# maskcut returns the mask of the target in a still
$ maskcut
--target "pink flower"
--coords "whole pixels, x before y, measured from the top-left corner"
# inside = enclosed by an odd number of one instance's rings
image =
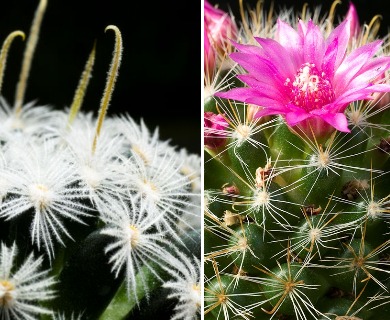
[[[237,26],[231,18],[229,14],[220,9],[216,8],[212,5],[206,0],[204,0],[204,28],[207,35],[205,38],[205,46],[206,44],[206,38],[209,42],[209,43],[214,49],[217,52],[221,55],[224,55],[227,41],[231,39],[234,39],[237,33]]]
[[[225,144],[227,138],[226,137],[225,130],[229,125],[222,115],[211,112],[204,112],[204,144],[207,148],[211,149],[215,149]]]
[[[355,7],[352,2],[349,2],[349,8],[347,13],[346,18],[350,20],[350,28],[351,36],[356,38],[359,36],[361,29],[358,16],[357,11]],[[386,106],[390,103],[390,95],[387,91],[386,93],[373,93],[373,101],[371,105],[376,109],[382,108]],[[386,83],[386,74],[384,73],[377,77],[374,81],[376,83]]]
[[[311,137],[312,130],[316,138],[325,137],[335,129],[344,132],[349,132],[347,119],[344,112],[349,103],[356,100],[371,99],[374,92],[390,92],[390,85],[373,83],[372,80],[385,72],[390,66],[390,57],[373,57],[382,45],[382,41],[378,40],[360,47],[347,54],[346,50],[350,37],[350,19],[345,19],[325,40],[319,28],[311,21],[305,22],[299,21],[297,31],[285,22],[278,20],[276,39],[254,38],[261,46],[234,44],[239,51],[231,54],[231,58],[243,67],[249,73],[236,76],[248,87],[234,88],[226,92],[220,92],[214,95],[223,98],[232,99],[264,107],[256,115],[256,117],[281,114],[289,126],[297,126]]]
[[[384,109],[388,107],[390,103],[390,95],[389,91],[384,93],[374,93],[372,97],[373,99],[371,106],[375,109]],[[388,83],[388,79],[386,75],[386,73],[384,73],[380,75],[375,79],[375,82],[382,83]]]
[[[211,45],[206,29],[204,29],[204,74],[209,77],[212,74],[215,67],[216,53]]]
[[[351,2],[349,2],[349,8],[346,16],[345,19],[349,19],[350,23],[350,33],[351,37],[357,37],[360,32],[360,27],[359,18],[355,7],[353,3]]]

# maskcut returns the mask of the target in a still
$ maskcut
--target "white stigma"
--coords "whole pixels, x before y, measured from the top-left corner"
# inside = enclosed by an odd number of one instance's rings
[[[254,204],[256,205],[254,206],[260,206],[267,205],[269,202],[269,193],[267,191],[263,190],[259,190],[257,193]]]
[[[241,124],[237,126],[236,129],[233,134],[233,138],[238,140],[238,144],[240,145],[241,144],[249,138],[251,134],[251,127],[250,127],[247,125]]]
[[[367,120],[362,111],[358,109],[354,110],[351,110],[351,111],[347,113],[347,115],[352,124],[356,126],[361,126],[366,123],[366,119]]]
[[[247,249],[248,245],[247,239],[244,237],[240,237],[238,240],[237,245],[238,243],[238,247],[241,248],[239,249],[245,251]]]
[[[309,230],[309,236],[310,240],[319,240],[321,238],[322,232],[320,229],[316,228]]]
[[[293,86],[298,87],[299,87],[301,91],[309,91],[309,94],[313,92],[318,91],[318,87],[317,87],[319,80],[319,79],[318,75],[311,75],[310,72],[310,67],[307,65],[303,67],[301,72],[299,73],[298,74],[293,83]]]
[[[148,197],[152,199],[156,202],[158,202],[159,201],[161,197],[158,189],[152,181],[147,180],[145,178],[141,184],[141,193],[146,197]]]
[[[321,150],[323,149],[321,147],[318,154],[319,155],[315,155],[311,156],[310,160],[310,164],[311,164],[319,168],[327,168],[331,162],[332,162],[330,157],[329,152]]]
[[[367,209],[367,214],[372,218],[377,218],[379,214],[383,211],[378,203],[374,201],[372,201],[368,204]]]
[[[29,193],[31,201],[33,202],[35,207],[44,208],[49,207],[54,197],[54,193],[45,186],[46,185],[40,184],[34,184],[29,186]]]
[[[138,229],[138,228],[133,225],[130,225],[128,229],[129,243],[130,241],[131,248],[135,248],[139,243],[140,233]]]
[[[318,70],[315,64],[305,62],[297,72],[293,82],[288,77],[285,81],[284,85],[291,90],[290,92],[291,102],[297,106],[308,111],[321,108],[335,99],[335,94],[330,80],[325,73]]]
[[[87,165],[84,165],[81,170],[81,175],[84,181],[90,188],[95,189],[99,186],[102,179],[101,175],[94,169]]]

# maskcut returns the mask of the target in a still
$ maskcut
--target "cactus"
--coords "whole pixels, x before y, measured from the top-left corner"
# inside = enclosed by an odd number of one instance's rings
[[[104,320],[145,319],[147,314],[158,313],[165,319],[184,319],[191,320],[199,318],[201,301],[200,278],[200,172],[201,165],[200,156],[160,139],[158,130],[151,131],[142,120],[137,122],[129,114],[109,115],[108,109],[122,59],[122,33],[116,25],[107,25],[106,32],[115,37],[115,46],[98,115],[82,111],[82,104],[94,66],[96,46],[92,48],[70,107],[64,110],[24,102],[33,55],[37,48],[41,23],[47,6],[47,0],[40,0],[29,35],[19,30],[11,33],[5,40],[0,55],[0,90],[10,46],[19,37],[27,41],[14,104],[10,105],[4,96],[0,100],[0,317],[5,320],[22,319],[96,319]]]
[[[340,21],[336,20],[336,9],[339,1],[335,1],[327,14],[322,16],[319,8],[304,6],[301,12],[285,9],[265,12],[260,1],[255,8],[244,7],[244,1],[240,1],[240,18],[205,1],[204,144],[204,319],[351,319],[385,319],[390,309],[390,231],[389,226],[390,198],[389,176],[390,162],[390,113],[388,107],[390,58],[388,54],[388,38],[378,37],[379,21],[376,15],[368,25],[361,26],[353,2]]]

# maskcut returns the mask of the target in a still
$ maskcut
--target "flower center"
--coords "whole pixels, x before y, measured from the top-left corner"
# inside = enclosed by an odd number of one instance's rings
[[[381,207],[380,204],[374,201],[372,201],[368,204],[367,208],[367,212],[368,216],[372,218],[376,218],[384,211]]]
[[[140,233],[137,227],[133,225],[130,225],[129,228],[129,239],[131,247],[131,248],[135,248],[138,244],[139,243]]]
[[[247,125],[241,124],[237,126],[235,132],[233,133],[233,137],[238,140],[238,144],[239,146],[251,136],[251,127]]]
[[[88,165],[84,165],[81,170],[82,170],[81,174],[83,179],[88,186],[88,187],[92,189],[96,189],[100,186],[102,178],[99,172],[90,166]]]
[[[318,109],[331,102],[336,98],[330,81],[324,72],[320,72],[314,64],[304,63],[298,71],[293,82],[288,77],[285,82],[285,86],[289,88],[290,91],[291,103],[307,111]]]
[[[238,247],[241,248],[238,250],[241,250],[245,251],[247,249],[248,245],[247,239],[244,237],[240,237],[237,242]]]
[[[158,202],[160,199],[160,194],[159,190],[155,184],[151,181],[144,178],[141,184],[141,192],[143,196],[153,200],[154,202]]]
[[[255,195],[254,203],[254,207],[257,208],[261,207],[266,206],[269,204],[270,196],[268,192],[262,189],[258,189]]]
[[[53,200],[54,194],[48,187],[42,184],[34,184],[29,186],[29,193],[31,201],[33,202],[35,206],[40,208],[42,210],[44,209],[51,204],[52,200]]]
[[[322,234],[321,230],[317,228],[316,228],[309,230],[309,237],[311,241],[315,241],[320,239]]]
[[[329,154],[329,150],[325,149],[325,151],[324,152],[321,144],[319,147],[318,154],[312,155],[310,158],[310,164],[314,166],[315,167],[322,169],[327,169],[332,162],[331,155]]]
[[[228,301],[228,297],[225,294],[221,293],[222,294],[218,294],[216,295],[218,300],[218,305],[223,304],[224,304]]]
[[[202,306],[201,305],[201,288],[199,284],[196,284],[194,283],[190,285],[190,297],[192,302],[198,307]]]
[[[353,261],[352,262],[352,267],[353,269],[362,268],[364,266],[365,262],[365,259],[366,258],[358,256],[360,257],[355,257]]]
[[[301,284],[304,284],[303,280],[301,280],[296,282],[290,281],[285,282],[284,287],[285,291],[283,292],[288,293],[293,292],[295,287]]]
[[[0,309],[12,306],[15,296],[15,291],[14,293],[15,288],[13,284],[10,282],[6,280],[2,280],[1,282],[0,280]]]

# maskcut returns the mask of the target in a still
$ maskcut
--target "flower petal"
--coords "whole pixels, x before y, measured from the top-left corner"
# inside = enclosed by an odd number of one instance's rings
[[[349,133],[350,131],[348,127],[348,122],[346,117],[345,114],[341,113],[328,113],[320,116],[322,120],[323,120],[339,131],[343,132],[347,132]]]
[[[278,108],[272,109],[270,108],[262,109],[256,112],[256,115],[255,113],[254,118],[259,118],[265,116],[272,115],[276,115],[276,114],[280,115],[281,113],[283,116],[285,109],[284,111],[283,107],[280,109],[276,109]]]
[[[304,40],[303,52],[304,52],[304,62],[314,63],[318,67],[322,65],[322,60],[324,55],[325,49],[325,42],[321,31],[318,26],[317,26],[309,19],[307,27],[307,31]]]
[[[261,92],[263,92],[263,95],[268,97],[272,97],[280,101],[288,101],[289,97],[284,87],[281,88],[272,81],[259,81],[250,75],[237,75],[238,80],[239,79],[248,85],[248,86]]]
[[[359,19],[356,8],[355,7],[351,1],[349,1],[349,8],[345,18],[346,19],[350,20],[350,31],[351,37],[357,37],[359,32],[360,32],[360,24]]]
[[[351,88],[363,87],[367,85],[373,79],[375,79],[382,75],[384,75],[386,71],[390,68],[390,57],[381,57],[373,60],[369,62],[362,68],[357,76],[353,78],[351,82],[348,85],[346,89],[347,91]]]
[[[339,96],[345,90],[352,79],[357,76],[362,68],[368,61],[378,50],[382,43],[381,39],[370,43],[356,49],[349,54],[344,60],[336,71],[333,82],[333,86],[336,96]],[[367,79],[368,82],[371,79]]]
[[[294,65],[299,66],[304,63],[302,54],[303,38],[290,26],[286,23],[279,19],[277,21],[277,28],[275,38],[280,44],[290,52],[290,56],[292,61]]]
[[[376,92],[374,88],[374,87],[365,85],[367,86],[363,88],[354,88],[349,90],[345,92],[334,101],[333,100],[334,109],[340,108],[340,106],[344,106],[344,105],[354,101],[370,99],[372,92]],[[338,113],[345,110],[338,109]]]
[[[235,48],[239,50],[240,52],[244,53],[257,55],[262,56],[264,55],[264,50],[258,46],[252,45],[245,45],[232,41],[231,41]]]
[[[336,60],[338,51],[338,40],[336,37],[327,48],[323,59],[322,66],[322,70],[326,75],[328,78],[332,79],[334,75],[335,67]]]
[[[306,36],[307,30],[308,29],[307,26],[303,20],[299,19],[298,24],[298,34],[301,38],[302,40],[302,44],[303,46],[304,38]]]
[[[338,50],[335,62],[335,69],[337,69],[343,60],[344,59],[346,50],[349,42],[350,36],[350,22],[349,20],[345,20],[333,30],[327,39],[326,42],[328,46],[335,40],[333,39],[337,39],[338,46]]]
[[[390,92],[390,85],[388,84],[383,83],[381,84],[375,84],[368,87],[365,89],[369,90],[373,93],[378,92]]]
[[[308,113],[302,109],[294,111],[290,112],[289,112],[285,114],[285,119],[288,125],[290,126],[294,126],[303,121],[313,116],[309,113]]]
[[[236,53],[232,53],[230,56],[234,61],[238,63],[252,75],[252,76],[260,81],[273,81],[274,83],[278,83],[279,86],[283,86],[285,79],[282,75],[280,75],[278,70],[271,61],[266,58],[260,56],[243,53],[238,52]]]
[[[285,107],[283,103],[274,99],[273,97],[268,97],[262,92],[255,89],[249,88],[235,88],[225,92],[219,92],[215,93],[215,96],[222,98],[237,100],[243,102],[254,104],[258,106],[261,106],[273,109],[281,110]]]
[[[287,50],[276,41],[272,39],[259,38],[255,37],[256,41],[261,45],[264,50],[267,57],[277,67],[278,71],[282,76],[284,78],[291,78],[296,72],[300,65],[293,64],[290,58],[290,52]]]

